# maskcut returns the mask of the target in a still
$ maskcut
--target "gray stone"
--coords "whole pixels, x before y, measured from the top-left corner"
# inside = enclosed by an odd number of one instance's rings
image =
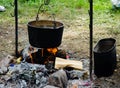
[[[58,88],[60,87],[56,87],[51,85],[48,85],[43,88]]]
[[[7,67],[0,67],[0,75],[7,73],[8,69]]]
[[[54,73],[49,76],[49,85],[50,85],[61,88],[67,88],[67,84],[68,80],[66,73],[63,69],[59,70],[58,71]]]
[[[1,59],[0,63],[0,67],[8,67],[10,62],[14,57],[15,56],[7,55],[6,57],[2,58]]]

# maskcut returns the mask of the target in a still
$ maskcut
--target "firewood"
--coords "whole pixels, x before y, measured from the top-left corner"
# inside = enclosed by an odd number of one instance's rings
[[[56,56],[55,64],[55,68],[58,69],[69,67],[73,68],[77,70],[82,70],[83,68],[82,62],[81,61],[73,60],[65,59],[57,57]]]

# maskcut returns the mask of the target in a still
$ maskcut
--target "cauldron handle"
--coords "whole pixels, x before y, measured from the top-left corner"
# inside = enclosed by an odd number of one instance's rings
[[[55,14],[52,14],[53,22],[54,25],[53,28],[56,29],[56,23],[55,18]],[[50,15],[50,17],[51,17],[51,16]]]
[[[45,4],[41,4],[39,8],[37,13],[36,20],[37,22],[39,19],[39,11],[43,11],[41,9],[44,5]]]
[[[43,10],[42,8],[47,5],[50,9],[50,6],[48,5],[50,1],[49,0],[45,1],[47,0],[44,0],[44,4],[41,4],[38,10],[36,18],[36,21],[39,21],[39,12],[42,11],[40,12],[45,12],[44,8]],[[54,20],[53,23],[54,24],[53,28],[56,29],[56,28],[55,15],[56,14],[52,14],[53,20]],[[50,17],[51,17],[51,16],[50,15]]]

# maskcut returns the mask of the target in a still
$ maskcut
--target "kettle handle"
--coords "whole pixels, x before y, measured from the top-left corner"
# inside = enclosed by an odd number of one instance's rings
[[[39,21],[39,12],[42,11],[40,12],[45,12],[45,10],[44,6],[48,6],[49,10],[50,8],[50,6],[48,5],[50,1],[51,0],[47,0],[49,2],[45,2],[47,1],[45,0],[44,0],[44,4],[41,4],[38,10],[36,17],[36,21]],[[56,28],[56,23],[55,18],[55,14],[53,12],[52,16],[49,16],[53,18],[53,22],[54,26],[53,26],[55,30]]]

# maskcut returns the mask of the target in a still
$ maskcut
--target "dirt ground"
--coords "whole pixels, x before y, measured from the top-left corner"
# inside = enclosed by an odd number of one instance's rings
[[[65,50],[71,54],[73,55],[73,57],[79,60],[82,59],[89,59],[89,15],[84,14],[80,14],[76,19],[72,19],[68,20],[59,18],[55,20],[57,20],[62,21],[64,25],[64,29],[62,41],[61,45],[58,48]],[[110,33],[105,29],[107,29],[111,27],[110,24],[106,23],[101,27],[99,23],[94,23],[93,47],[95,46],[95,45],[100,39],[108,37],[112,37],[116,39],[117,41],[116,45],[117,49],[117,53],[118,59],[117,57],[118,62],[116,71],[115,72],[111,77],[105,78],[96,79],[95,81],[98,83],[98,87],[96,88],[119,88],[120,86],[119,82],[120,82],[119,78],[120,76],[119,71],[120,73],[120,67],[119,63],[120,59],[119,55],[120,51],[119,49],[120,44],[119,39],[120,34],[117,34],[116,36],[112,34],[108,34]],[[15,31],[14,22],[12,23],[7,22],[0,25],[0,59],[4,58],[6,55],[11,54],[15,54]],[[28,45],[29,45],[28,34],[27,28],[27,24],[26,23],[22,24],[21,23],[17,25],[19,25],[18,36],[19,37],[18,44],[18,49],[20,50],[24,48]]]

